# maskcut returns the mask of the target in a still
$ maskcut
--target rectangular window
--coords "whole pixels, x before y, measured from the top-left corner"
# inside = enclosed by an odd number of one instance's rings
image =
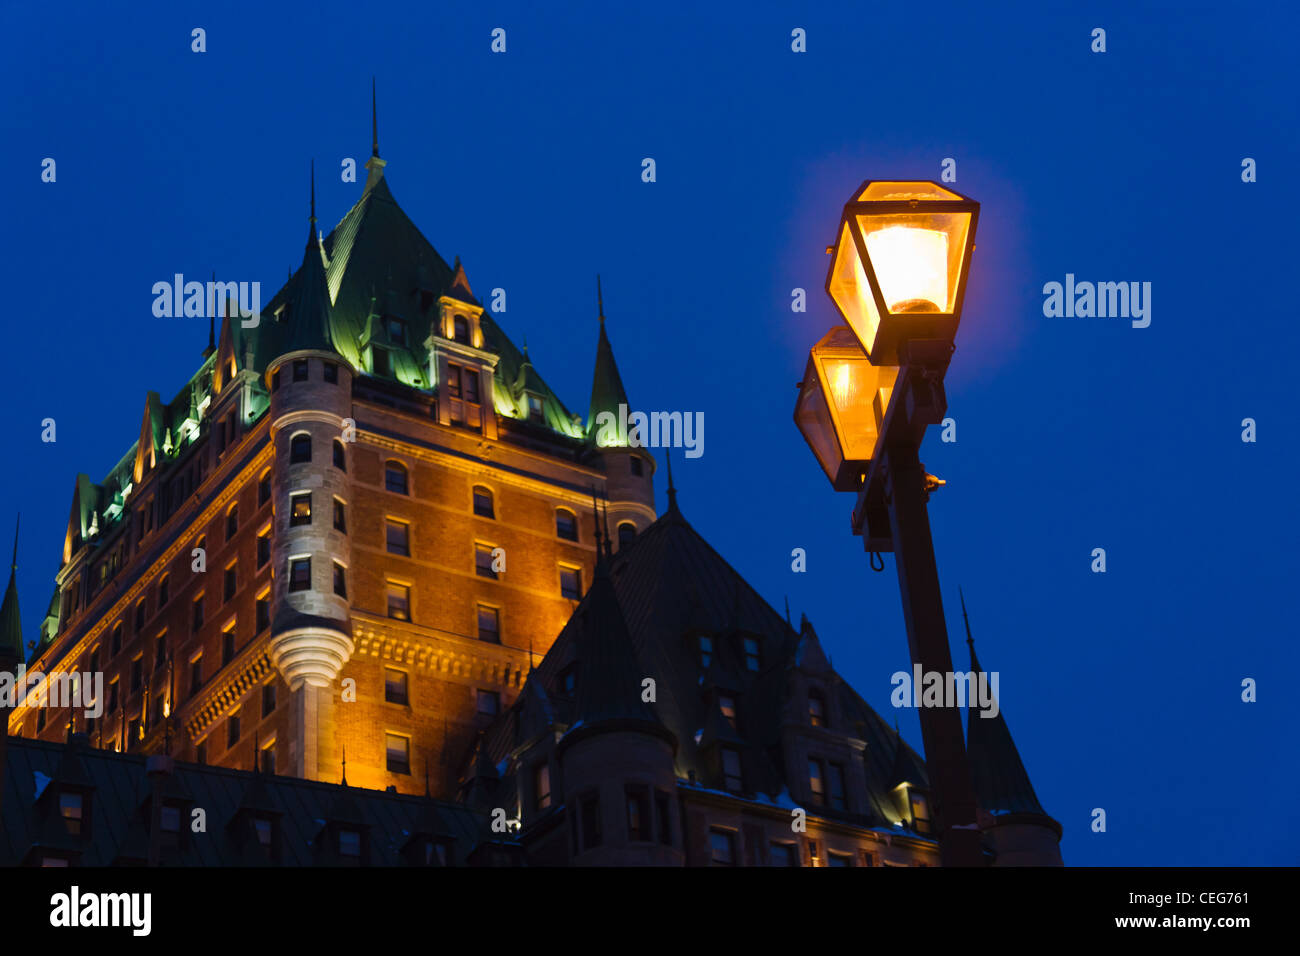
[[[657,834],[659,842],[664,845],[672,846],[672,836],[670,810],[670,798],[668,794],[661,791],[655,791],[655,807]]]
[[[386,519],[386,548],[388,553],[410,557],[410,529],[409,524],[393,519]]]
[[[852,867],[852,858],[850,855],[836,852],[828,851],[827,856],[827,865],[830,867]]]
[[[361,854],[361,835],[359,831],[348,829],[338,831],[339,854],[354,863],[359,861]]]
[[[259,508],[270,500],[271,492],[271,475],[269,471],[259,478],[258,491],[258,502]]]
[[[771,842],[769,846],[769,866],[792,867],[799,865],[796,845],[792,843],[776,842]]]
[[[751,638],[744,638],[743,643],[746,669],[756,673],[760,668],[760,654],[758,640]]]
[[[205,765],[207,763],[206,759],[207,753],[207,741],[206,739],[196,744],[195,758],[195,762],[201,765]]]
[[[735,793],[743,792],[743,777],[741,760],[739,751],[732,748],[723,748],[722,753],[722,760],[725,789]]]
[[[345,598],[347,597],[346,576],[346,570],[342,564],[335,562],[333,564],[333,589],[335,595]]]
[[[827,779],[829,794],[829,803],[832,808],[839,810],[846,810],[846,797],[843,765],[832,763],[828,765],[828,774]]]
[[[323,378],[326,383],[333,384],[337,384],[338,378],[338,365],[331,362],[325,362],[323,366]]]
[[[222,666],[227,665],[234,659],[236,647],[234,622],[222,632]]]
[[[237,564],[232,563],[224,572],[224,601],[228,601],[233,598],[237,590]]]
[[[387,350],[379,346],[372,345],[370,350],[371,352],[371,367],[373,375],[382,376],[387,376],[389,373],[389,356]]]
[[[195,695],[202,686],[202,658],[201,655],[191,660],[190,673],[190,696]]]
[[[296,359],[293,363],[293,382],[308,381],[308,360],[304,359]]]
[[[166,661],[166,633],[165,631],[156,637],[155,642],[155,649],[154,662],[155,670],[161,669]]]
[[[410,621],[410,586],[396,583],[390,581],[387,585],[387,617],[405,621]]]
[[[240,714],[232,714],[228,720],[228,738],[227,747],[228,749],[236,745],[240,737]]]
[[[577,523],[574,513],[564,509],[557,509],[556,514],[556,529],[557,537],[575,542],[578,538]]]
[[[724,717],[733,729],[737,727],[735,698],[728,695],[720,695],[719,700],[720,709]]]
[[[259,569],[265,566],[270,559],[271,553],[270,526],[269,526],[257,536],[257,566]]]
[[[291,493],[290,500],[290,526],[311,525],[311,492]]]
[[[143,600],[136,605],[135,620],[135,626],[137,633],[144,629],[146,613],[146,606]],[[74,603],[71,610],[75,610],[75,587],[73,592],[74,598]]]
[[[929,833],[931,828],[930,823],[930,816],[928,810],[928,802],[924,796],[913,790],[909,790],[913,821],[913,826],[918,833]]]
[[[528,412],[528,417],[530,421],[537,422],[543,421],[543,404],[540,396],[532,394],[528,394],[527,398]]]
[[[385,698],[386,702],[404,705],[409,704],[408,685],[408,673],[393,668],[385,668]]]
[[[169,602],[169,575],[163,575],[159,582],[158,591],[158,607],[162,608]]]
[[[480,715],[495,716],[499,711],[500,703],[498,692],[479,689],[477,692],[477,713]]]
[[[270,595],[269,591],[264,591],[256,598],[256,633],[260,634],[270,626]]]
[[[79,793],[65,791],[59,794],[59,810],[68,833],[72,835],[80,835],[82,831],[83,815],[83,796]]]
[[[261,752],[261,769],[264,774],[274,775],[276,771],[276,753],[275,742],[272,741],[262,747]]]
[[[262,692],[262,705],[261,712],[263,718],[271,715],[274,711],[276,707],[276,685],[272,682],[263,685]]]
[[[333,528],[343,534],[347,534],[346,519],[346,507],[344,502],[336,497],[333,500],[334,511],[333,512]]]
[[[542,762],[535,770],[534,777],[535,809],[540,811],[550,807],[552,802],[550,780],[549,766],[548,762]]]
[[[386,766],[389,773],[410,774],[410,758],[409,754],[410,742],[407,737],[391,733],[386,733]]]
[[[110,647],[110,657],[114,656],[120,652],[121,648],[123,627],[120,621],[113,628]]]
[[[473,490],[473,512],[475,515],[491,519],[495,519],[493,498],[491,493],[487,489],[476,486]]]
[[[192,630],[195,634],[202,628],[204,620],[203,599],[204,595],[201,593],[193,599],[192,606]]]
[[[396,346],[405,347],[407,343],[406,326],[406,322],[398,318],[392,317],[388,317],[386,321],[389,338],[391,343]]]
[[[114,678],[109,685],[109,696],[107,709],[108,713],[114,713],[118,707],[119,685],[118,679]]]
[[[478,605],[477,611],[478,625],[478,636],[480,640],[500,644],[499,609],[484,605]]]
[[[476,572],[477,576],[494,580],[498,578],[498,574],[493,565],[493,549],[488,545],[475,544],[475,552]]]
[[[225,538],[228,543],[234,538],[238,530],[238,510],[237,506],[232,506],[226,517]]]
[[[138,656],[131,662],[130,679],[130,691],[133,693],[139,691],[142,683],[142,657]],[[44,713],[44,708],[39,712]]]
[[[562,597],[575,601],[581,599],[581,572],[579,568],[569,567],[560,565],[560,588]]]
[[[640,458],[633,456],[629,456],[630,473],[635,476],[643,476],[643,464]]]
[[[479,397],[479,374],[476,369],[464,368],[462,371],[462,380],[465,402],[472,404],[478,404],[480,400]]]
[[[448,363],[448,396],[451,398],[461,398],[461,367],[454,363]]]
[[[713,645],[713,641],[711,637],[707,636],[700,636],[698,640],[700,664],[702,669],[706,669],[710,667],[712,657]]]
[[[294,592],[311,590],[311,557],[290,559],[289,578],[289,591]]]
[[[389,461],[385,469],[385,489],[390,492],[404,495],[408,494],[408,477],[406,469],[399,463]]]
[[[813,803],[817,805],[826,805],[823,763],[817,759],[808,759],[810,790]]]
[[[735,835],[732,831],[717,829],[710,829],[709,835],[711,854],[711,864],[717,866],[732,866],[736,865],[735,850]]]
[[[626,801],[628,836],[630,840],[648,842],[652,840],[652,822],[650,812],[650,804],[648,790],[643,787],[631,787],[626,790]]]

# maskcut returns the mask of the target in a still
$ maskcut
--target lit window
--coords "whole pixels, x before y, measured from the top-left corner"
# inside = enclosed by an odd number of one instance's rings
[[[479,577],[497,580],[498,574],[494,567],[493,550],[490,546],[476,544],[475,549],[476,573]]]
[[[709,834],[712,865],[723,866],[732,866],[736,864],[735,853],[735,837],[731,831],[715,829],[710,829]]]
[[[78,835],[82,834],[83,818],[83,796],[79,793],[65,791],[59,794],[59,809],[67,830],[71,835]]]
[[[408,494],[408,477],[406,468],[401,464],[395,461],[388,461],[385,467],[385,487],[387,491],[404,495]]]
[[[289,588],[290,592],[311,590],[311,559],[307,557],[290,559]]]
[[[925,797],[914,790],[909,790],[912,812],[914,829],[920,833],[930,833],[930,817],[928,809],[928,802]]]
[[[743,778],[741,760],[739,751],[731,748],[723,748],[722,753],[722,760],[725,789],[732,792],[743,792]]]
[[[494,691],[489,691],[481,689],[477,691],[477,713],[480,715],[486,715],[493,716],[498,713],[500,705],[499,693]]]
[[[556,532],[558,537],[566,540],[577,541],[578,537],[577,519],[574,513],[566,509],[556,509]]]
[[[410,530],[408,524],[394,519],[386,519],[386,548],[389,553],[404,556],[410,556]]]
[[[572,600],[579,600],[581,596],[581,571],[577,568],[560,566],[560,587],[562,597]]]
[[[721,712],[733,729],[737,727],[736,720],[736,705],[735,698],[729,695],[720,695],[719,702]]]
[[[491,519],[495,519],[493,494],[489,489],[476,485],[473,489],[473,513],[478,516]]]
[[[311,492],[291,493],[290,500],[290,526],[302,526],[311,524]]]
[[[387,588],[387,611],[388,617],[405,621],[410,621],[410,590],[409,586],[388,581]]]
[[[312,458],[311,436],[305,433],[301,433],[291,438],[290,449],[290,464],[311,462]]]
[[[818,692],[814,691],[809,694],[808,701],[810,724],[816,727],[826,726],[824,697]]]
[[[478,632],[478,639],[492,643],[500,643],[499,609],[479,604],[477,610]]]
[[[404,705],[409,704],[408,687],[408,673],[392,668],[385,668],[385,698],[386,702]]]
[[[390,773],[410,774],[410,764],[409,753],[410,741],[407,737],[391,733],[385,734],[386,742],[386,768]]]

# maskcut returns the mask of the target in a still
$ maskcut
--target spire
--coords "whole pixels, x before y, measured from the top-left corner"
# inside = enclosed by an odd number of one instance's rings
[[[316,212],[314,181],[314,158],[312,158],[310,168],[310,207],[309,224],[308,245],[310,246],[312,242],[317,236],[316,221],[317,223]]]
[[[603,310],[603,297],[598,276],[598,304],[599,332],[587,426],[588,440],[597,441],[599,427],[596,419],[603,413],[611,413],[615,422],[626,421],[626,413],[620,417],[620,405],[625,406],[629,404],[606,330],[605,316]],[[625,444],[626,436],[621,434],[607,444]]]
[[[787,594],[785,597],[785,617],[787,625],[792,629],[793,627],[791,619],[790,608]]]
[[[377,158],[380,156],[379,149],[377,125],[377,108],[376,85],[375,77],[372,74],[372,157]]]
[[[667,488],[668,512],[675,514],[680,514],[677,503],[677,493],[673,479],[671,465],[671,453],[669,449],[665,448],[665,453],[667,468],[667,479],[668,483]]]
[[[1039,802],[999,706],[996,716],[986,717],[979,707],[968,707],[967,748],[979,807],[991,813],[1029,813],[1047,815]],[[976,655],[962,596],[963,615],[966,619],[967,641],[970,650],[972,671],[983,677]]]
[[[609,530],[608,524],[607,501],[607,495],[605,500],[602,504],[602,515],[603,535],[605,547],[605,555],[607,561],[612,559],[612,541]]]
[[[288,340],[284,352],[305,350],[334,351],[331,339],[331,308],[325,273],[323,253],[316,229],[313,159],[311,169],[309,232],[302,264],[297,277],[297,284],[290,296]]]
[[[215,308],[209,315],[209,335],[207,347],[202,354],[204,361],[216,351],[215,344],[215,332],[214,328]],[[212,273],[212,281],[215,287],[216,278],[214,269]]]
[[[341,785],[345,787],[347,786],[346,773],[346,746],[345,742],[342,746],[342,772]]]
[[[964,600],[964,594],[959,585],[959,596],[961,605],[966,636],[971,662],[971,670],[978,673],[980,669],[976,656],[966,606]]]
[[[19,526],[20,516],[16,519],[11,573],[0,609],[0,661],[9,656],[16,662],[23,661],[25,657],[22,639],[22,632],[16,578]]]
[[[597,556],[597,571],[601,571],[605,558],[605,549],[601,526],[601,517],[596,488],[593,483],[591,489],[593,504],[593,514],[594,534]]]
[[[452,277],[446,295],[451,298],[476,306],[482,305],[474,295],[459,256],[455,256]]]

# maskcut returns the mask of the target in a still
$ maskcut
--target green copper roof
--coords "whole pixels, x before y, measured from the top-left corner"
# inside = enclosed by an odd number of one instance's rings
[[[602,412],[610,412],[618,419],[620,405],[628,405],[627,395],[620,377],[610,342],[606,332],[605,322],[602,309],[587,426],[587,434],[590,438],[595,435],[597,427],[597,416]]]

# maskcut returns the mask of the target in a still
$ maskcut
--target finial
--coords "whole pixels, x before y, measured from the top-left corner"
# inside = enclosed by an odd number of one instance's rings
[[[605,323],[605,316],[603,310],[603,296],[601,286],[601,279],[599,273],[597,277],[598,293],[598,307],[599,319],[602,325]]]
[[[966,639],[973,652],[973,639],[971,633],[966,607],[964,600],[964,594],[959,585],[959,595],[962,611],[966,634]]]
[[[788,596],[787,594],[785,597],[785,613],[787,625],[793,629],[791,618]]]
[[[523,337],[523,356],[525,363],[529,363],[528,347],[526,333]]]
[[[316,213],[315,200],[314,177],[314,157],[311,162],[310,183],[310,205],[309,228],[309,243],[316,238],[317,233],[316,226]]]
[[[345,787],[347,786],[346,775],[346,744],[342,744],[342,776],[341,785]]]
[[[375,78],[372,74],[372,157],[379,158],[379,150],[377,126],[377,112],[375,82]]]

